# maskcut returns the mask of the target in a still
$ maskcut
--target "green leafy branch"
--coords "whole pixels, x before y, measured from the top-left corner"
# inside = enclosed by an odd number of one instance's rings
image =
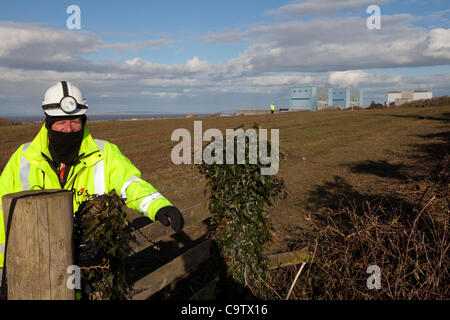
[[[82,204],[75,215],[75,248],[77,264],[80,266],[82,287],[81,292],[81,299],[97,300],[125,299],[129,289],[125,276],[125,262],[129,249],[130,233],[125,229],[128,224],[126,214],[122,209],[124,202],[114,191],[106,195],[94,196]]]
[[[249,287],[255,295],[264,296],[267,289],[265,282],[269,276],[269,269],[264,253],[264,245],[272,240],[271,232],[273,228],[269,216],[268,209],[277,198],[286,198],[287,194],[283,180],[273,176],[261,175],[261,169],[264,165],[259,161],[255,164],[249,164],[249,139],[246,138],[245,144],[246,164],[236,164],[237,152],[234,152],[235,158],[234,164],[202,164],[199,169],[201,174],[206,178],[211,189],[209,208],[212,214],[212,221],[215,232],[214,236],[226,264],[228,276],[241,285]],[[255,123],[252,128],[259,132],[260,126]],[[270,143],[268,143],[268,152],[271,152]],[[236,140],[234,145],[235,151],[237,147]]]

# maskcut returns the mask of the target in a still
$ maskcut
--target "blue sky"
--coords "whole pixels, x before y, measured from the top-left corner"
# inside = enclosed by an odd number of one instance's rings
[[[211,0],[173,1],[8,1],[2,0],[0,14],[0,116],[15,113],[40,114],[39,104],[46,88],[60,80],[68,80],[80,87],[87,98],[91,112],[147,111],[152,112],[206,112],[231,111],[238,108],[263,108],[273,100],[280,106],[288,106],[288,87],[327,84],[336,87],[363,87],[366,105],[371,100],[382,102],[387,91],[406,89],[433,90],[434,96],[450,94],[450,6],[448,1],[386,0],[373,1],[363,0],[323,0],[283,1],[277,0],[217,1]],[[366,7],[376,3],[381,9],[381,30],[368,30],[366,26]],[[81,30],[67,30],[67,6],[77,4],[81,11]]]
[[[93,32],[102,36],[106,42],[131,41],[166,38],[174,40],[177,44],[160,50],[143,49],[116,55],[108,49],[88,59],[120,59],[134,57],[137,53],[140,57],[160,63],[183,63],[188,59],[195,55],[214,63],[232,58],[237,52],[245,50],[246,45],[207,45],[197,38],[208,31],[220,31],[235,27],[267,21],[275,21],[274,17],[264,16],[264,12],[277,7],[282,2],[278,0],[248,1],[231,0],[227,1],[202,0],[186,1],[167,1],[75,1],[44,1],[40,2],[18,1],[6,1],[0,14],[0,20],[23,22],[37,22],[56,29],[66,29],[66,8],[73,3],[80,7],[82,16],[82,30]]]

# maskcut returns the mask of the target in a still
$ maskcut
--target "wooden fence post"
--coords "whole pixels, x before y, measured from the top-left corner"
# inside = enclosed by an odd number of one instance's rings
[[[72,275],[66,273],[68,266],[73,265],[74,258],[73,253],[73,211],[72,192],[67,190],[40,190],[36,191],[25,191],[13,194],[3,195],[3,204],[6,240],[5,265],[8,293],[8,300],[73,300],[75,296],[75,291],[67,288],[67,279]]]

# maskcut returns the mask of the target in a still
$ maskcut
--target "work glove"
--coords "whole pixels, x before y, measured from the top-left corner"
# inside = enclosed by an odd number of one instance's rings
[[[184,225],[184,221],[183,217],[181,213],[176,207],[172,206],[167,206],[158,210],[155,216],[155,221],[160,221],[163,225],[167,226],[171,225],[172,228],[177,232],[181,230],[182,229]]]

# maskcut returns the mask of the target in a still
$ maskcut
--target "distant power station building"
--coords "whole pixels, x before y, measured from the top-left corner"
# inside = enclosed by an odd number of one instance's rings
[[[386,106],[399,105],[412,101],[426,99],[431,99],[432,97],[432,91],[391,91],[387,93]]]
[[[324,109],[333,106],[338,106],[344,109],[355,107],[360,107],[362,102],[362,91],[358,89],[347,88],[345,89],[340,89],[320,87],[304,87],[300,88],[290,88],[289,110],[310,110],[315,111]]]

